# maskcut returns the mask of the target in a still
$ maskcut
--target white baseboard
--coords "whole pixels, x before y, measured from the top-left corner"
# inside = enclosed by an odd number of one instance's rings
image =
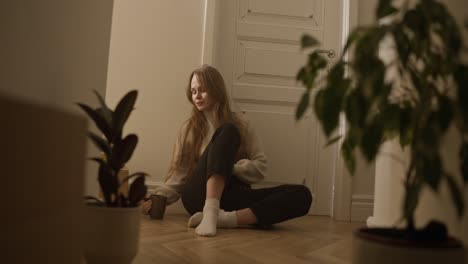
[[[373,208],[374,200],[373,195],[354,195],[352,196],[351,207],[351,221],[360,222],[365,222],[367,219],[373,215]]]

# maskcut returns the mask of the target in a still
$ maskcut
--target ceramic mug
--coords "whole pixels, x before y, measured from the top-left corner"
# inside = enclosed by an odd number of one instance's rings
[[[159,195],[151,195],[150,198],[152,202],[152,205],[149,213],[151,218],[154,219],[163,219],[165,212],[167,199],[165,196]]]

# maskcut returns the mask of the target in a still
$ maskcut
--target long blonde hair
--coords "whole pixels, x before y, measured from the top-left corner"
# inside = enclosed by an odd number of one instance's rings
[[[241,144],[236,159],[247,158],[246,143],[245,137],[246,135],[246,125],[238,118],[236,114],[232,112],[224,80],[219,72],[215,68],[205,64],[201,67],[193,71],[190,75],[186,89],[186,94],[188,101],[193,105],[190,118],[186,122],[185,136],[181,140],[181,148],[180,153],[171,164],[170,172],[182,168],[186,168],[189,177],[194,170],[197,163],[200,157],[200,149],[203,141],[208,131],[207,121],[202,112],[197,109],[192,100],[191,85],[191,81],[194,75],[196,75],[201,88],[206,90],[209,95],[215,102],[216,119],[214,124],[215,129],[227,122],[233,123],[239,130],[241,138]]]

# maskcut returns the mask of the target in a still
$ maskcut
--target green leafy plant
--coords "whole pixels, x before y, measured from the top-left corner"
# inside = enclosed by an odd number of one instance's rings
[[[377,19],[386,19],[388,23],[356,28],[350,34],[345,45],[343,54],[334,65],[330,65],[322,55],[312,50],[309,55],[307,64],[298,71],[297,78],[306,88],[296,110],[296,119],[300,119],[308,108],[313,88],[323,83],[315,95],[313,109],[330,144],[341,140],[341,153],[349,171],[353,174],[356,167],[355,149],[359,149],[368,161],[373,161],[377,156],[381,145],[387,140],[399,136],[401,146],[410,148],[409,165],[405,175],[404,188],[405,192],[401,218],[406,220],[407,230],[415,232],[414,216],[422,188],[426,186],[437,192],[442,181],[447,182],[458,216],[462,217],[465,208],[461,183],[465,186],[468,182],[468,66],[461,59],[461,55],[467,50],[463,46],[461,34],[455,20],[443,4],[433,0],[422,0],[411,6],[408,0],[399,7],[392,6],[392,0],[380,0],[376,12]],[[450,174],[446,169],[441,158],[440,148],[442,139],[451,126],[456,128],[461,143],[459,151],[461,178]],[[305,34],[302,39],[302,48],[309,48],[318,45],[318,40]],[[341,116],[346,120],[346,134],[336,136],[335,130],[339,125]],[[393,56],[382,57],[379,51],[393,51]],[[391,43],[385,50],[381,47],[386,43]],[[328,68],[328,73],[323,72]]]
[[[143,172],[135,172],[119,182],[118,173],[130,159],[135,149],[138,142],[138,138],[136,134],[129,134],[123,138],[122,132],[125,124],[133,109],[138,95],[137,91],[134,90],[127,93],[119,102],[114,110],[109,109],[101,95],[96,90],[95,93],[100,103],[100,107],[94,109],[87,105],[78,102],[79,107],[91,118],[104,137],[102,137],[92,132],[89,132],[89,137],[99,150],[103,153],[102,157],[90,158],[99,164],[98,179],[104,199],[105,205],[109,207],[135,207],[145,197],[147,190],[145,183],[145,178],[147,174]],[[119,192],[120,186],[134,178],[127,195]],[[87,199],[97,201],[99,204],[99,199],[87,196]]]

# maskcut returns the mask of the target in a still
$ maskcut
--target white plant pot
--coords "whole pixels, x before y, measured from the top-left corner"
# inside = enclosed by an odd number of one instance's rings
[[[465,250],[458,241],[452,240],[440,246],[436,247],[416,245],[377,235],[370,235],[363,234],[361,230],[357,230],[353,239],[353,243],[352,264],[373,264],[377,263],[382,264],[412,264],[416,263],[433,264],[447,263],[448,264],[463,264],[465,259]]]
[[[139,241],[140,215],[139,207],[131,208],[116,208],[92,206],[86,206],[85,228],[84,226],[85,234],[84,256],[88,264],[131,264],[137,253]]]

